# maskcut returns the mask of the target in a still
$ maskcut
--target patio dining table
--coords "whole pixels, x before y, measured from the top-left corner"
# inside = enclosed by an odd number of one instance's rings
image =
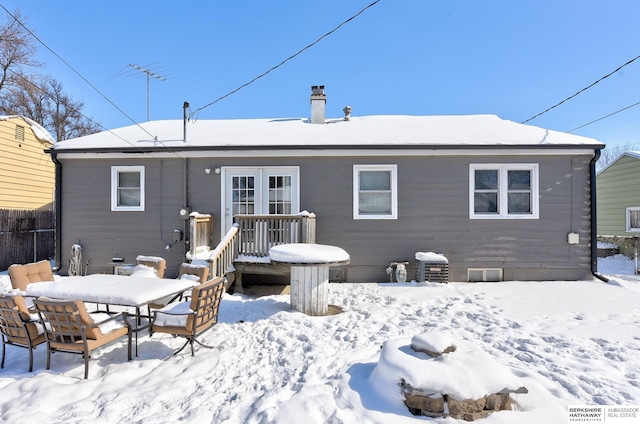
[[[57,281],[32,283],[26,287],[26,295],[32,297],[45,297],[55,299],[76,299],[84,302],[136,308],[135,330],[136,357],[137,355],[137,333],[149,327],[140,325],[140,308],[159,299],[178,294],[195,286],[199,283],[189,279],[166,279],[106,274],[92,274],[85,276],[71,277]]]

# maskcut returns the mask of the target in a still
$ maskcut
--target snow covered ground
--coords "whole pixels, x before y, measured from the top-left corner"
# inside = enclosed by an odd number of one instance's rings
[[[8,346],[5,367],[0,373],[0,421],[9,423],[28,422],[161,423],[183,421],[191,423],[394,423],[456,423],[456,419],[413,417],[406,408],[397,381],[386,381],[375,370],[383,343],[428,332],[448,334],[473,343],[506,368],[528,389],[530,393],[513,395],[519,410],[497,412],[479,422],[516,424],[567,423],[570,405],[640,405],[640,282],[635,275],[625,275],[611,281],[549,282],[358,284],[330,284],[330,303],[344,309],[340,314],[324,317],[312,317],[290,310],[288,295],[253,298],[240,295],[225,295],[220,310],[220,323],[204,336],[204,342],[217,346],[211,350],[199,348],[193,358],[188,351],[174,358],[170,353],[183,342],[166,335],[142,336],[137,358],[127,363],[124,339],[99,350],[91,360],[89,380],[83,380],[83,361],[75,355],[54,354],[50,371],[45,370],[46,349],[43,345],[35,350],[34,372],[28,373],[27,351]],[[10,288],[8,277],[0,274],[0,290]],[[465,386],[465,381],[452,381],[453,385]]]

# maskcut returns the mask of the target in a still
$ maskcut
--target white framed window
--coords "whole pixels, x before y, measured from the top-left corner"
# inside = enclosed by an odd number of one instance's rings
[[[626,207],[626,232],[640,232],[640,207]]]
[[[111,211],[145,211],[145,170],[144,166],[111,166]]]
[[[354,165],[353,170],[353,213],[354,219],[397,219],[397,165]]]
[[[469,181],[469,213],[471,219],[539,219],[539,195],[538,164],[470,164]]]

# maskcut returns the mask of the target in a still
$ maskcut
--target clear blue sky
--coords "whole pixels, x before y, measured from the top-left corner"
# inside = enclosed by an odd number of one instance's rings
[[[326,85],[327,117],[340,117],[344,106],[352,105],[354,115],[401,114],[417,115],[492,114],[520,123],[584,88],[640,54],[639,0],[439,0],[382,0],[343,27],[271,73],[229,97],[201,111],[198,119],[309,117],[310,85]],[[137,123],[147,120],[146,76],[127,65],[145,66],[167,80],[150,80],[150,119],[181,119],[183,101],[189,101],[192,111],[237,88],[292,55],[364,8],[374,0],[207,1],[23,0],[0,0],[10,12],[19,7],[33,32]],[[534,120],[529,124],[566,132],[640,101],[640,58],[582,94]],[[42,45],[38,45],[38,59],[47,65],[44,71],[62,82],[66,92],[85,104],[84,113],[109,129],[133,124]],[[606,143],[611,147],[628,144],[640,149],[640,105],[574,132]]]

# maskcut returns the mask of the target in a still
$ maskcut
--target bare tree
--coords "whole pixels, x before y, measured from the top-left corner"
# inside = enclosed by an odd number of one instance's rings
[[[62,83],[51,77],[35,73],[32,70],[43,65],[34,59],[36,51],[29,31],[25,25],[25,19],[17,9],[16,11],[8,15],[8,22],[0,25],[0,113],[25,116],[39,123],[49,131],[58,141],[90,134],[100,130],[100,125],[83,115],[81,111],[84,106],[83,102],[73,100],[71,96],[63,92]]]
[[[27,30],[19,22],[24,22],[27,20],[21,14],[19,9],[12,13],[15,18],[9,17],[9,21],[0,25],[0,93],[5,86],[12,86],[24,73],[26,69],[43,66],[35,58],[36,49]]]
[[[94,133],[100,130],[100,126],[82,114],[81,110],[85,104],[75,101],[68,95],[64,93],[62,83],[49,76],[38,76],[36,84],[26,78],[17,82],[21,83],[7,90],[6,95],[2,97],[1,108],[6,112],[27,117],[41,124],[59,141]]]
[[[596,168],[597,172],[603,169],[616,160],[626,151],[633,150],[633,144],[628,142],[625,144],[610,148],[606,148],[601,151],[601,155],[596,164]]]

